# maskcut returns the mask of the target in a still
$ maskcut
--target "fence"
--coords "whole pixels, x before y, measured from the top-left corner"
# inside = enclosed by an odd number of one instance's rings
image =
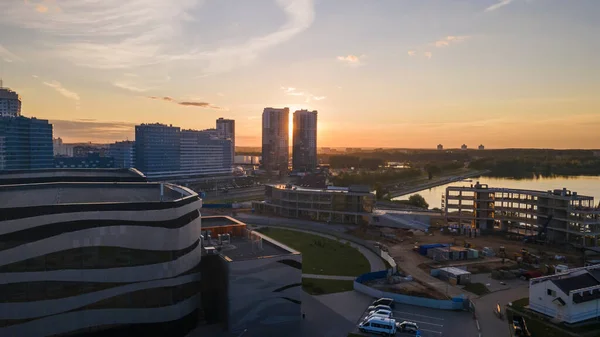
[[[377,279],[386,278],[388,271],[379,271],[377,272],[367,273],[357,277],[354,282],[354,290],[355,290],[373,297],[380,298],[384,297],[387,298],[392,298],[395,302],[431,308],[446,310],[463,310],[465,307],[464,298],[460,297],[453,298],[450,300],[440,300],[418,297],[399,294],[387,292],[372,288],[362,283]]]

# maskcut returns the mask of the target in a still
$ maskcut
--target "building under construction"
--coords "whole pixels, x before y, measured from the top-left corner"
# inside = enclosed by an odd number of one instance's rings
[[[489,187],[478,182],[470,187],[448,187],[442,201],[447,223],[452,226],[459,226],[462,230],[469,229],[483,233],[493,231],[509,232],[521,235],[527,240],[555,243],[569,243],[575,246],[599,246],[600,226],[600,208],[595,205],[593,197],[580,195],[565,189],[560,190],[540,191]]]

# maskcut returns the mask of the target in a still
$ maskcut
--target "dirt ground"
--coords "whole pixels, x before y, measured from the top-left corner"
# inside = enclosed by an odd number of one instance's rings
[[[374,288],[389,292],[411,296],[420,297],[430,298],[435,299],[447,299],[449,298],[435,289],[427,286],[423,284],[416,280],[415,281],[398,283],[396,284],[389,284],[385,283],[385,280],[377,280],[372,282],[366,283],[370,286]]]

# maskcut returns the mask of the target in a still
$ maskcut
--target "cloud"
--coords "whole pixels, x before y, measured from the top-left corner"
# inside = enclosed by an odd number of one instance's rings
[[[100,1],[82,0],[60,0],[61,11],[49,11],[44,15],[33,15],[29,4],[15,1],[0,1],[0,22],[7,25],[35,30],[58,42],[50,44],[50,52],[77,65],[100,69],[121,69],[136,68],[148,65],[166,64],[173,61],[189,61],[190,66],[194,67],[196,72],[214,73],[228,71],[236,67],[249,64],[261,53],[268,49],[290,40],[310,27],[314,21],[315,15],[313,0],[276,0],[275,4],[282,10],[286,18],[285,23],[270,33],[250,38],[243,42],[235,45],[221,44],[204,49],[198,48],[199,44],[195,39],[195,27],[185,23],[195,20],[190,13],[199,9],[205,2],[201,0],[104,0]]]
[[[284,93],[285,94],[289,96],[302,96],[306,98],[305,102],[309,102],[313,100],[317,100],[317,101],[321,100],[326,99],[326,96],[317,96],[312,94],[308,92],[301,91],[297,91],[297,89],[293,87],[289,87],[281,86],[280,88]]]
[[[46,7],[46,6],[42,4],[38,4],[35,8],[36,11],[40,13],[46,13],[48,11],[48,7]]]
[[[337,59],[338,60],[345,63],[349,65],[356,66],[361,64],[361,58],[364,56],[358,56],[350,54],[346,56],[338,56]]]
[[[456,43],[464,41],[470,38],[470,36],[448,36],[435,42],[431,45],[438,47],[446,47],[450,45],[452,43]]]
[[[80,100],[80,98],[78,94],[63,87],[61,83],[57,81],[53,81],[49,82],[43,82],[43,84],[54,89],[59,93],[65,97],[71,99],[78,101]]]
[[[484,11],[487,12],[493,11],[505,6],[508,5],[514,1],[512,0],[500,0],[499,2],[486,8]]]
[[[220,92],[219,93],[218,91],[217,96],[223,97],[226,95],[224,93]]]
[[[14,62],[15,61],[22,61],[24,60],[20,57],[11,52],[0,44],[0,58],[2,58],[5,62],[10,63]]]
[[[161,100],[167,102],[171,102],[182,106],[193,107],[198,107],[217,110],[224,110],[224,108],[206,102],[186,101],[179,101],[174,99],[174,98],[167,96],[160,97],[156,96],[148,96],[149,99],[157,100]]]
[[[416,56],[417,54],[418,53],[414,50],[409,50],[408,53],[408,55],[412,57],[412,56]]]
[[[432,58],[432,52],[427,51],[422,54],[427,58],[430,59]]]
[[[145,88],[139,87],[132,83],[127,81],[116,81],[112,82],[112,84],[117,87],[123,89],[131,91],[140,93],[143,92],[150,90],[150,88]]]
[[[40,77],[36,75],[32,75],[32,78],[37,79]]]
[[[114,142],[115,140],[134,139],[134,123],[98,121],[85,119],[77,120],[49,120],[53,124],[54,136],[63,138],[65,142],[79,142],[83,141],[102,142]]]

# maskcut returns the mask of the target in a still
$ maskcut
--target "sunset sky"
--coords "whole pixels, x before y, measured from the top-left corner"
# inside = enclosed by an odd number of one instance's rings
[[[319,110],[319,146],[344,147],[397,147],[432,148],[441,142],[446,148],[484,144],[488,148],[519,147],[600,148],[600,0],[126,0],[0,0],[0,73],[6,85],[19,93],[23,101],[23,115],[49,119],[54,125],[54,134],[67,142],[107,142],[134,138],[134,124],[158,122],[196,129],[211,128],[218,117],[236,119],[238,146],[260,146],[261,114],[264,107]]]

